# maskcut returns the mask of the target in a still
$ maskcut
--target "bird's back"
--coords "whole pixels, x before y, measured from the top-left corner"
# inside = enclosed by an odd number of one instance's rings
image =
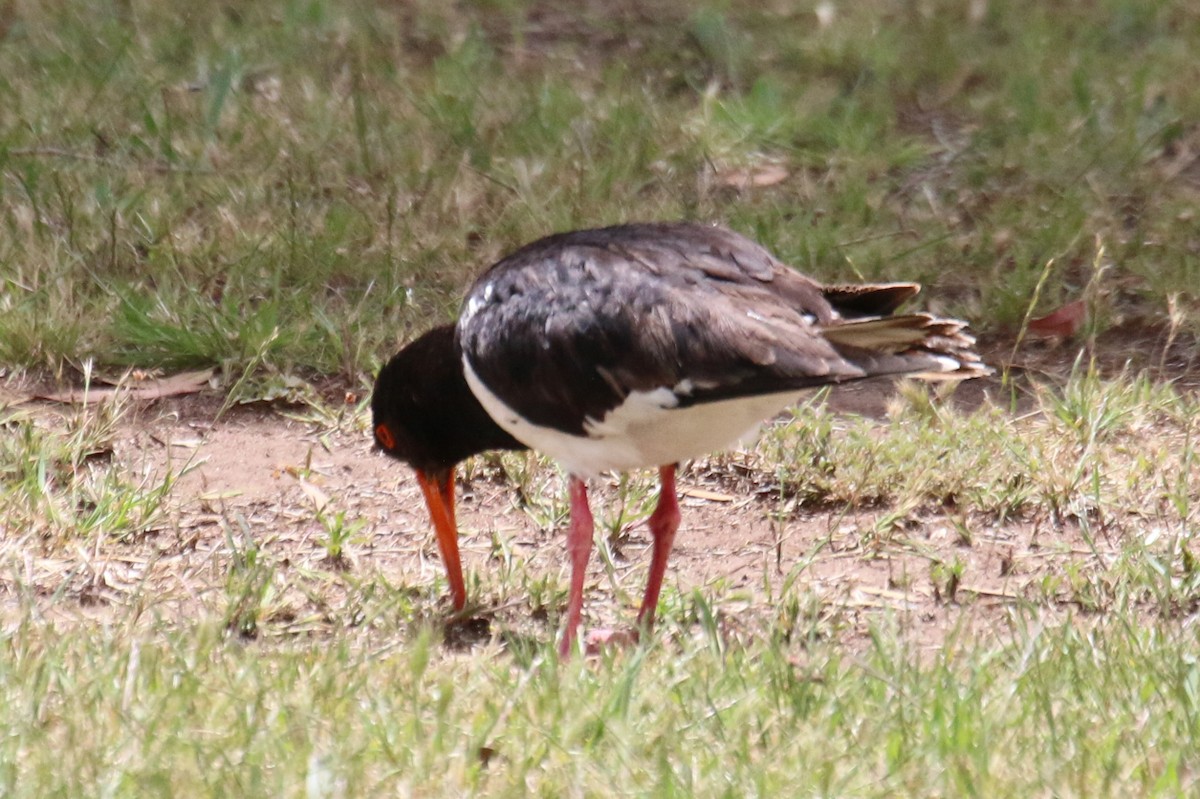
[[[960,372],[971,377],[979,367],[961,323],[920,314],[887,315],[919,289],[912,284],[825,287],[777,260],[759,245],[726,229],[685,223],[628,225],[560,234],[529,244],[491,267],[471,287],[457,328],[468,384],[498,424],[520,440],[559,459],[582,461],[561,451],[559,439],[577,448],[580,440],[607,438],[612,446],[652,432],[667,435],[666,420],[712,428],[703,435],[692,433],[693,446],[680,445],[678,459],[692,456],[692,449],[724,447],[744,432],[743,414],[730,412],[736,405],[748,414],[770,414],[786,406],[803,389],[883,374]],[[641,455],[620,455],[607,468],[655,465],[635,462]],[[680,410],[718,402],[721,406],[682,416]],[[654,449],[655,457],[671,454],[670,439]]]

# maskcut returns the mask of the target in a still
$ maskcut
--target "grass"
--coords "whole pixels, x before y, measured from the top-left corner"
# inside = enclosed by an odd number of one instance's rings
[[[1013,623],[1013,643],[981,653],[972,644],[929,655],[900,646],[885,625],[868,651],[850,658],[836,645],[815,643],[799,661],[774,639],[725,649],[706,635],[596,663],[557,664],[548,647],[523,664],[500,654],[446,660],[427,635],[416,635],[403,650],[343,637],[317,643],[299,640],[250,657],[209,627],[148,639],[116,627],[64,634],[34,628],[9,641],[0,669],[0,697],[10,718],[0,778],[10,795],[377,795],[770,795],[1176,795],[1189,783],[1200,682],[1192,636],[1170,629],[1105,623],[1083,627]]]
[[[171,473],[130,484],[128,470],[96,464],[132,409],[78,410],[51,427],[36,416],[11,416],[0,463],[6,608],[0,665],[0,701],[11,724],[0,742],[0,783],[8,795],[262,795],[347,796],[395,794],[562,795],[1185,795],[1196,787],[1194,752],[1200,714],[1200,666],[1193,650],[1200,581],[1195,555],[1194,397],[1140,379],[1105,380],[1083,371],[1061,388],[1034,388],[1039,411],[1019,417],[954,411],[911,389],[896,399],[888,423],[830,415],[814,405],[797,409],[801,423],[772,426],[738,471],[699,465],[757,488],[784,529],[830,507],[831,531],[868,559],[926,563],[892,580],[897,595],[936,598],[920,612],[945,619],[932,645],[904,599],[870,613],[824,588],[816,569],[832,538],[789,560],[783,575],[765,563],[757,590],[717,580],[693,591],[667,582],[660,630],[649,646],[559,664],[552,647],[565,590],[507,536],[492,533],[492,558],[469,573],[470,594],[492,621],[492,635],[464,644],[442,621],[441,582],[356,561],[380,524],[374,516],[346,517],[347,498],[330,488],[307,550],[283,547],[272,524],[232,509],[219,514],[226,545],[177,567],[200,578],[123,584],[114,564],[157,550],[174,562],[182,553],[150,531],[161,528]],[[987,536],[1027,524],[1046,527],[1038,543],[1011,556],[1002,605],[988,604]],[[476,463],[474,481],[487,482],[498,467],[524,469],[525,493],[554,496],[559,480],[520,454]],[[612,488],[615,526],[645,501],[646,474]],[[609,561],[602,584],[632,607],[642,577]],[[938,548],[927,530],[955,526],[958,543]],[[45,574],[48,562],[69,564],[65,572]],[[320,466],[308,461],[304,475],[319,480]],[[553,524],[534,506],[530,522]]]
[[[823,278],[901,276],[929,283],[931,301],[967,315],[985,332],[1015,327],[1048,260],[1055,264],[1039,310],[1051,309],[1085,289],[1098,239],[1112,267],[1095,303],[1105,325],[1162,319],[1170,296],[1190,297],[1197,266],[1193,226],[1186,223],[1196,198],[1194,61],[1189,54],[1200,23],[1186,3],[1111,1],[1102,5],[991,2],[977,15],[961,3],[861,4],[838,10],[826,27],[804,6],[779,14],[667,3],[579,18],[529,2],[444,13],[432,8],[283,2],[236,10],[207,0],[189,5],[187,21],[170,10],[133,2],[12,9],[0,62],[8,124],[0,144],[3,301],[0,362],[58,373],[88,358],[145,367],[211,363],[235,373],[262,351],[277,370],[363,379],[391,344],[452,311],[466,280],[504,251],[550,230],[636,218],[719,219],[758,238],[798,267]],[[728,176],[766,164],[783,167],[787,179],[760,190],[738,190]],[[1187,332],[1196,328],[1190,303],[1183,304]]]
[[[899,402],[888,427],[860,417],[834,418],[819,404],[802,405],[793,412],[796,424],[774,428],[760,447],[767,462],[775,464],[780,493],[818,504],[873,505],[962,505],[971,512],[1004,519],[1034,510],[1084,517],[1105,508],[1157,510],[1180,500],[1193,475],[1192,431],[1196,414],[1195,397],[1147,379],[1127,376],[1111,381],[1102,380],[1093,372],[1076,373],[1059,391],[1041,387],[1035,391],[1038,409],[1024,424],[1012,424],[1007,413],[994,408],[963,414],[918,392],[915,401]]]
[[[20,388],[28,379],[83,383],[97,373],[215,366],[224,391],[218,425],[238,401],[269,400],[314,443],[295,475],[309,486],[304,504],[280,509],[177,495],[182,470],[139,469],[129,452],[157,427],[132,402],[49,410],[0,404],[0,794],[15,796],[409,795],[1178,796],[1196,791],[1200,690],[1194,627],[1200,601],[1195,396],[1198,163],[1200,14],[1183,0],[798,3],[765,10],[718,2],[592,3],[581,9],[523,0],[452,6],[299,0],[264,3],[0,3],[0,373]],[[991,404],[968,412],[930,392],[904,387],[885,421],[832,414],[815,401],[767,431],[754,450],[694,465],[686,479],[754,501],[723,512],[732,525],[769,521],[779,546],[743,579],[667,580],[661,630],[649,646],[559,664],[552,651],[566,584],[522,538],[480,521],[485,558],[467,576],[487,634],[444,624],[442,579],[419,551],[403,570],[384,566],[397,525],[381,488],[328,479],[311,453],[361,445],[371,374],[401,340],[454,313],[464,284],[503,252],[552,230],[653,217],[714,220],[733,226],[819,279],[920,279],[925,307],[968,317],[1009,372]],[[645,564],[624,561],[631,526],[652,508],[651,476],[638,474],[600,492],[600,586],[622,611],[637,601]],[[473,486],[502,485],[535,537],[550,538],[566,513],[560,478],[533,455],[477,458],[467,469]],[[1080,298],[1091,311],[1078,362],[1024,340],[1029,320]],[[846,567],[886,572],[886,589],[842,572]]]

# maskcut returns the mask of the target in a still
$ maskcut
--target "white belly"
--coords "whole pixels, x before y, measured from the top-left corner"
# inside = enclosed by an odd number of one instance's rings
[[[727,447],[754,434],[762,421],[773,416],[799,399],[802,393],[797,391],[698,404],[680,408],[673,393],[667,389],[634,393],[600,420],[587,419],[584,426],[588,437],[574,435],[525,421],[487,388],[463,358],[464,373],[471,391],[498,425],[524,444],[557,460],[570,472],[583,477],[590,477],[609,470],[627,470],[665,465],[701,456]]]

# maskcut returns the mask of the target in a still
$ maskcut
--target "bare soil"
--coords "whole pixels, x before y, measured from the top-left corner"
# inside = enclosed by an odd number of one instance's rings
[[[562,602],[568,575],[563,538],[522,508],[521,491],[485,463],[460,481],[460,544],[473,603],[465,620],[452,617],[439,580],[442,568],[420,493],[408,468],[374,451],[366,432],[329,431],[271,408],[236,408],[218,417],[218,398],[200,395],[142,404],[124,417],[109,460],[93,468],[116,468],[132,481],[153,485],[169,471],[179,476],[163,510],[144,533],[129,541],[100,536],[95,541],[24,546],[18,570],[0,576],[10,616],[22,600],[36,604],[49,618],[113,622],[133,618],[185,623],[213,612],[232,616],[230,583],[252,549],[255,564],[272,566],[255,635],[320,634],[335,627],[367,624],[395,635],[386,600],[368,608],[363,596],[388,595],[416,605],[419,618],[447,629],[447,642],[464,645],[495,636],[549,638],[558,614],[541,607],[503,576],[506,561],[523,563],[528,581],[542,579],[561,591],[550,596]],[[1046,519],[1007,520],[966,519],[954,509],[931,507],[905,513],[899,526],[890,523],[894,508],[794,507],[781,504],[768,475],[745,452],[687,464],[679,475],[683,520],[666,582],[686,603],[693,590],[712,602],[729,636],[752,635],[787,611],[775,599],[790,574],[806,599],[797,627],[864,646],[869,622],[889,613],[921,646],[938,647],[951,630],[1003,630],[1009,609],[1031,600],[1047,614],[1067,610],[1037,593],[1045,577],[1073,563],[1093,569],[1112,554],[1085,545],[1077,531]],[[635,524],[610,543],[611,559],[595,556],[591,562],[585,624],[619,627],[631,625],[645,576],[650,541],[644,526]],[[892,389],[874,383],[838,391],[828,400],[835,411],[879,416]],[[339,514],[356,529],[340,561],[329,559],[326,525]],[[968,383],[956,398],[967,405],[983,402],[999,385],[988,379]],[[598,514],[616,499],[616,480],[593,486],[592,500]],[[1040,374],[1062,371],[1063,357],[1038,350]],[[563,481],[551,474],[537,485],[562,497]],[[963,578],[956,581],[937,565],[958,562]],[[44,404],[48,418],[61,411]]]

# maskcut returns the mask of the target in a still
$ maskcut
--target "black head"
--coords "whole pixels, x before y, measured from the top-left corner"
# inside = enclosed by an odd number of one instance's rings
[[[425,475],[444,475],[463,459],[490,449],[525,449],[524,445],[499,428],[478,403],[463,377],[461,359],[453,324],[432,329],[406,346],[382,368],[377,378],[372,398],[373,426],[377,445],[390,455],[409,464]]]

